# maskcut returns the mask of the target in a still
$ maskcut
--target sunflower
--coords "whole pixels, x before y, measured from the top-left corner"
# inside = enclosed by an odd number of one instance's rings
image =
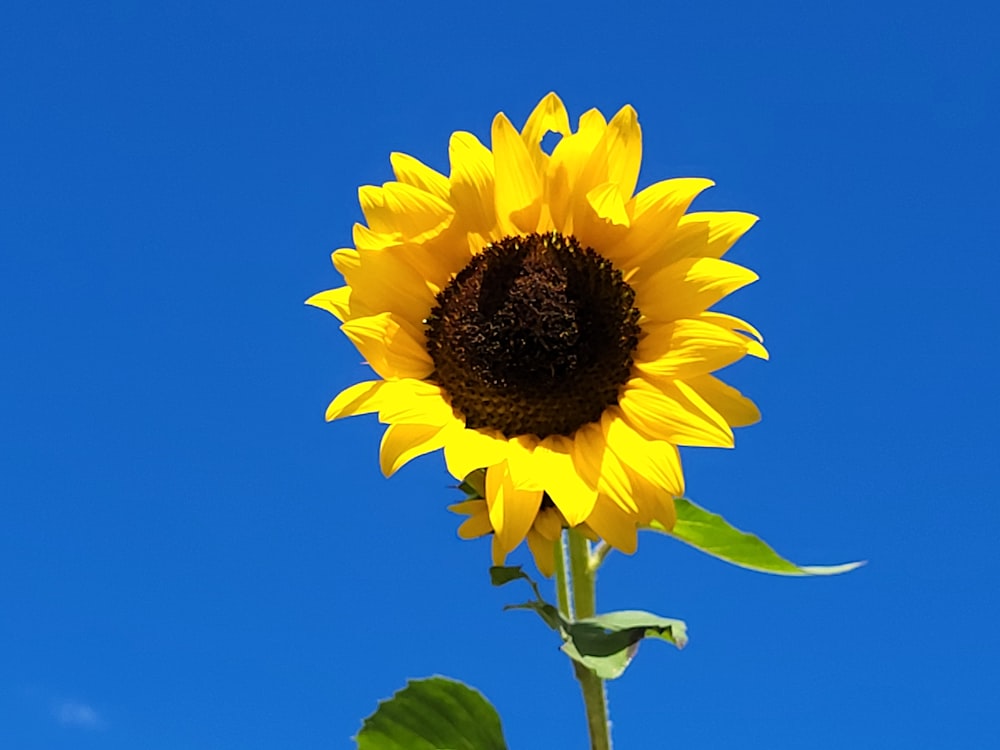
[[[625,105],[609,122],[595,108],[582,115],[574,132],[561,99],[551,92],[541,100],[519,132],[502,112],[493,119],[490,149],[468,132],[454,132],[449,143],[450,175],[446,176],[401,152],[390,155],[396,181],[359,188],[359,198],[367,224],[353,227],[354,247],[335,251],[332,259],[347,285],[314,295],[307,302],[332,313],[378,378],[350,386],[328,405],[327,420],[374,411],[387,426],[380,447],[380,465],[387,477],[415,457],[442,449],[449,472],[460,481],[485,469],[479,498],[451,507],[467,517],[458,532],[464,539],[491,534],[494,565],[526,540],[542,573],[552,575],[555,545],[565,527],[574,527],[629,554],[637,547],[637,529],[655,520],[669,528],[675,523],[674,499],[685,491],[678,446],[733,446],[733,429],[759,420],[755,404],[711,374],[749,354],[766,359],[760,335],[748,322],[708,309],[728,294],[756,280],[754,272],[720,258],[757,219],[742,212],[686,212],[694,197],[714,183],[702,178],[668,179],[635,193],[641,161],[641,132],[634,108]],[[549,154],[540,145],[548,132],[561,136]]]

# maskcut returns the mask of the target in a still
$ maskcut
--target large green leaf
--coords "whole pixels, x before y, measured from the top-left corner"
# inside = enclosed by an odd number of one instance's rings
[[[736,565],[766,573],[793,576],[817,576],[841,574],[859,568],[865,562],[857,562],[828,566],[799,566],[778,555],[771,547],[758,537],[731,526],[722,516],[709,512],[687,499],[679,498],[675,500],[677,521],[673,529],[669,530],[654,521],[649,528],[668,534],[704,552]]]
[[[376,712],[366,719],[356,738],[358,750],[506,750],[499,717],[492,705],[478,692],[459,682],[441,677],[411,681],[391,698],[381,702]]]

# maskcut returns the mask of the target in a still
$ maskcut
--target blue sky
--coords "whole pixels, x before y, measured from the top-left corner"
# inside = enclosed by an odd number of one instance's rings
[[[445,170],[447,135],[464,128],[487,140],[492,114],[503,109],[518,125],[546,91],[557,90],[572,113],[634,104],[644,129],[643,185],[671,176],[706,176],[718,182],[695,207],[752,211],[763,218],[731,255],[762,277],[723,306],[762,328],[773,360],[739,364],[726,377],[758,401],[765,419],[738,434],[736,451],[686,450],[688,494],[803,564],[871,560],[860,572],[825,580],[773,578],[733,568],[660,537],[643,537],[636,557],[611,556],[599,584],[600,609],[641,608],[688,620],[691,640],[683,653],[651,643],[609,692],[617,747],[786,748],[986,747],[1000,730],[998,698],[996,388],[1000,93],[995,8],[962,0],[954,3],[637,3],[466,4],[46,3],[8,3],[0,34],[0,393],[0,747],[16,750],[346,748],[363,717],[408,678],[444,673],[479,687],[500,710],[511,749],[585,746],[578,690],[551,634],[527,613],[500,611],[521,592],[489,588],[487,542],[460,542],[446,504],[457,499],[439,456],[424,457],[388,481],[378,472],[375,418],[324,424],[325,403],[366,371],[331,317],[301,304],[312,293],[339,284],[328,253],[349,243],[359,185],[390,180],[389,152],[404,151]]]

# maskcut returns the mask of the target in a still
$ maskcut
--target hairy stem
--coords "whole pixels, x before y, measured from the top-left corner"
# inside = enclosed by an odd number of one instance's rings
[[[559,608],[564,617],[582,619],[596,614],[596,569],[592,564],[589,541],[577,531],[571,529],[563,534],[557,553],[556,571]],[[591,670],[579,662],[573,661],[575,675],[580,684],[585,706],[591,750],[611,750],[611,742],[607,703],[604,682]],[[566,568],[567,555],[569,559],[569,572]]]

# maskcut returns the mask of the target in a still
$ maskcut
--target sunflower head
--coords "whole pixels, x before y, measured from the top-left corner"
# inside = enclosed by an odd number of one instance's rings
[[[617,403],[619,390],[631,373],[632,353],[637,344],[639,311],[634,307],[634,293],[612,264],[572,238],[553,232],[504,238],[485,247],[437,296],[437,303],[426,322],[427,349],[435,365],[434,379],[441,385],[454,408],[465,416],[466,428],[496,428],[508,438],[531,434],[543,438],[556,434],[570,436],[582,425],[598,420],[604,409]]]
[[[655,519],[670,528],[674,521],[673,499],[685,490],[677,446],[732,446],[732,427],[750,424],[760,417],[753,403],[711,374],[748,354],[766,358],[759,333],[745,321],[710,310],[725,295],[757,279],[754,273],[720,258],[757,219],[741,212],[688,212],[689,204],[712,182],[698,178],[665,179],[635,194],[641,158],[641,134],[635,111],[627,105],[608,122],[596,109],[582,115],[574,131],[560,98],[550,93],[539,103],[519,132],[502,113],[494,118],[489,150],[470,133],[454,132],[449,145],[450,173],[447,177],[402,153],[390,157],[397,180],[358,191],[367,224],[354,226],[354,247],[335,251],[333,258],[347,285],[314,295],[308,302],[333,313],[378,377],[347,388],[329,404],[327,419],[376,411],[387,426],[379,454],[387,476],[414,457],[442,448],[449,471],[458,479],[482,475],[480,496],[451,507],[468,517],[458,531],[465,538],[492,534],[495,565],[526,539],[541,572],[552,574],[553,548],[564,527],[576,527],[628,553],[635,550],[637,529]],[[540,144],[549,131],[562,136],[549,155]]]

